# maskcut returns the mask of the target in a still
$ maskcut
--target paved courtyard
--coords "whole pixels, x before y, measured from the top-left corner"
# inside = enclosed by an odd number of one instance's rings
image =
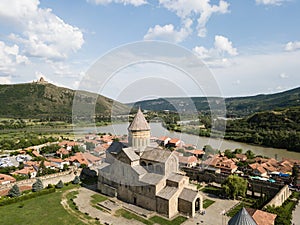
[[[230,218],[226,216],[223,215],[223,211],[224,212],[228,210],[239,202],[240,201],[234,200],[220,199],[203,194],[205,200],[205,198],[210,199],[216,202],[214,203],[206,209],[205,210],[205,215],[200,215],[199,213],[194,217],[196,218],[191,218],[182,224],[185,225],[194,225],[198,224],[202,225],[227,225],[228,222]]]
[[[226,216],[222,215],[222,213],[228,210],[239,202],[237,200],[233,200],[221,199],[210,196],[203,193],[204,199],[210,199],[216,202],[205,210],[205,215],[201,215],[197,213],[195,218],[190,218],[182,225],[195,225],[199,224],[208,225],[227,225],[230,218]],[[98,217],[102,223],[115,224],[134,225],[143,224],[135,220],[128,220],[124,218],[120,217],[116,217],[108,213],[99,210],[91,206],[90,203],[91,197],[95,192],[85,188],[79,188],[79,195],[74,200],[80,211],[84,213],[89,213],[90,216],[95,218]],[[299,212],[297,213],[299,217],[300,207],[298,207]],[[300,225],[300,224],[295,223],[295,225]]]

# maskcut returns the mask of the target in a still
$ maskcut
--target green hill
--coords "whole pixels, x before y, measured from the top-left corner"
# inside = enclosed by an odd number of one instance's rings
[[[258,112],[269,110],[283,109],[288,107],[299,106],[300,104],[300,87],[294,89],[274,94],[252,96],[246,97],[241,97],[225,98],[227,114],[231,116],[236,116],[238,117],[252,114]],[[146,110],[159,111],[167,110],[174,111],[178,111],[183,108],[185,113],[192,112],[195,106],[198,111],[205,112],[209,112],[209,102],[212,104],[217,104],[220,98],[207,97],[192,97],[190,98],[162,98],[142,101],[134,103],[134,105],[139,105],[142,109]],[[131,106],[132,104],[128,104]]]
[[[285,148],[289,150],[296,151],[300,151],[300,107],[289,107],[283,110],[273,111],[267,111],[256,113],[242,119],[232,120],[227,121],[226,130],[226,138],[238,141],[252,143],[260,145],[275,147],[280,148]]]
[[[7,85],[0,85],[0,117],[9,118],[34,118],[56,120],[70,121],[72,117],[72,107],[75,94],[80,103],[85,106],[93,106],[93,102],[96,102],[96,117],[108,117],[110,114],[112,106],[116,107],[116,111],[123,113],[127,108],[127,106],[100,95],[96,95],[88,92],[83,91],[77,92],[67,88],[59,87],[49,83],[32,82],[34,83],[30,83]]]

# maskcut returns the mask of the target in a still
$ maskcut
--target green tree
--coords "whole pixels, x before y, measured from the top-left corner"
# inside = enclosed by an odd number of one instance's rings
[[[295,164],[292,169],[293,184],[296,185],[297,184],[297,180],[299,173],[299,169],[298,165]]]
[[[55,187],[59,189],[63,188],[64,184],[61,179],[56,185]]]
[[[224,155],[228,158],[230,159],[231,158],[235,158],[235,154],[229,149],[227,149],[224,151]]]
[[[255,155],[251,150],[247,150],[246,153],[247,158],[249,159],[253,159],[255,156]]]
[[[19,188],[16,184],[14,185],[13,186],[9,191],[8,194],[10,197],[17,197],[21,195]]]
[[[35,192],[37,192],[43,189],[44,188],[43,185],[42,181],[39,179],[37,179],[35,183],[33,183],[32,187],[32,191]]]
[[[229,176],[228,176],[222,185],[223,190],[224,190],[228,197],[235,199],[239,196],[245,196],[247,189],[247,180],[244,179],[236,175],[231,175]]]
[[[37,176],[41,176],[46,174],[46,167],[44,163],[44,159],[43,159],[40,164],[39,167],[37,174]]]
[[[234,154],[242,154],[243,150],[238,148],[234,150]]]
[[[79,184],[80,182],[80,178],[77,176],[75,176],[74,180],[71,182],[74,184]]]

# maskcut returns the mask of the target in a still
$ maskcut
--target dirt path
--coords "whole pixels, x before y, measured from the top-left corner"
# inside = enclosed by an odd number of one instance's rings
[[[70,214],[74,216],[79,220],[86,224],[90,224],[90,221],[82,215],[79,213],[75,211],[71,208],[70,207],[67,201],[68,201],[67,197],[67,193],[68,195],[69,193],[74,191],[78,191],[78,189],[72,189],[67,191],[62,194],[62,198],[61,203],[65,210]]]
[[[92,195],[97,194],[97,193],[91,190],[82,187],[78,189],[79,193],[75,199],[74,200],[74,201],[79,209],[82,213],[88,213],[90,217],[95,218],[99,218],[101,223],[108,224],[113,225],[111,224],[118,225],[142,225],[144,224],[140,222],[133,219],[129,220],[122,217],[118,217],[114,216],[109,213],[99,210],[93,207],[91,204]]]
[[[61,203],[65,210],[70,214],[74,216],[79,220],[86,224],[91,224],[95,223],[95,218],[99,218],[101,224],[107,224],[114,225],[112,224],[121,225],[141,225],[143,224],[135,220],[129,220],[122,217],[117,217],[110,214],[106,212],[104,212],[93,207],[91,204],[92,195],[96,194],[97,193],[93,191],[85,188],[83,187],[79,187],[81,188],[72,189],[67,191],[62,194],[62,198]],[[71,209],[68,203],[67,194],[74,191],[78,191],[79,193],[75,199],[74,197],[74,201],[79,211]],[[88,214],[91,219],[87,219],[84,214]]]

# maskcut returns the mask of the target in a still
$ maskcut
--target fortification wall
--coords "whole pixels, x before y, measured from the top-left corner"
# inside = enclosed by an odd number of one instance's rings
[[[11,189],[13,185],[17,184],[19,188],[20,187],[27,186],[32,186],[32,184],[36,182],[37,179],[40,179],[45,187],[47,187],[49,183],[50,184],[55,185],[61,180],[65,183],[70,182],[74,179],[77,174],[79,176],[81,172],[81,169],[72,169],[67,171],[62,172],[34,178],[18,181],[17,182],[3,185],[0,185],[0,193],[8,193],[4,191],[7,190]]]
[[[264,206],[265,209],[268,206],[273,206],[278,207],[282,205],[284,201],[286,201],[292,193],[289,189],[287,185],[285,185],[273,198],[269,203]]]

